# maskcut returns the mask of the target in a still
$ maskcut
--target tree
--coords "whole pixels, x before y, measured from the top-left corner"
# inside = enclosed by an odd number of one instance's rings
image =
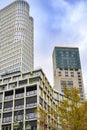
[[[79,130],[87,130],[87,101],[85,101],[83,105],[79,108],[80,117],[79,118],[81,119],[80,126]]]
[[[47,111],[39,105],[37,105],[37,110],[36,108],[35,112],[37,115],[39,122],[39,130],[46,130],[47,116]]]
[[[54,120],[49,121],[48,123],[51,129],[52,130],[58,130],[58,116],[57,105],[52,102],[50,109],[48,112],[48,116],[49,116]]]
[[[55,106],[51,105],[50,108],[50,110],[49,111],[45,110],[42,106],[38,105],[37,106],[37,107],[35,111],[35,112],[37,115],[39,123],[39,130],[47,130],[47,127],[51,129],[52,130],[58,130],[58,128],[57,123],[56,123],[58,118],[58,114],[56,110],[56,106],[54,105]],[[54,120],[49,120],[52,118]]]
[[[64,88],[64,96],[63,100],[60,103],[58,107],[59,117],[59,121],[61,125],[62,129],[63,130],[87,130],[87,102],[83,102],[83,103],[81,102],[79,94],[80,94],[80,93],[79,89],[78,89],[74,87],[73,87],[70,89],[68,89],[65,85]]]

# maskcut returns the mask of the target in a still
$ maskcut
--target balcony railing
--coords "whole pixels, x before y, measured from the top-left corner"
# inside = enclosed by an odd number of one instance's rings
[[[30,84],[37,83],[39,81],[36,79],[30,79],[29,82]]]
[[[8,111],[12,110],[12,107],[8,107],[10,108],[4,108],[4,111]]]
[[[0,97],[0,101],[2,101],[2,97]]]
[[[9,82],[11,79],[7,79],[2,82],[6,83]]]
[[[34,95],[38,92],[35,90],[33,91],[31,91],[27,92],[27,96]]]
[[[5,100],[9,100],[13,99],[13,95],[9,96],[7,96],[6,95]]]
[[[7,118],[3,118],[3,122],[6,123],[11,122],[12,121],[12,117],[5,117]]]
[[[26,115],[26,119],[33,119],[37,117],[36,114],[32,113]]]
[[[27,107],[31,107],[36,106],[37,103],[29,103],[31,104],[26,104]]]
[[[24,108],[24,105],[19,105],[14,107],[16,108],[14,109],[19,109]]]
[[[17,115],[19,116],[14,116],[14,121],[19,121],[23,120],[23,115]]]
[[[19,93],[21,94],[16,94],[15,97],[17,98],[25,96],[24,95],[24,93]]]
[[[17,87],[17,84],[13,83],[14,84],[9,84],[9,88],[13,88]]]

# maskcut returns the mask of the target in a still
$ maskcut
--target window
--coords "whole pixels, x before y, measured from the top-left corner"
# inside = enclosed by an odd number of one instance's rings
[[[35,97],[30,97],[26,99],[26,106],[29,107],[35,106],[37,103],[37,96],[33,96]]]
[[[79,87],[82,87],[82,84],[79,84]]]
[[[20,76],[15,76],[14,75],[13,80],[19,80],[21,76],[19,75]]]
[[[47,106],[46,102],[44,102],[44,103],[44,107],[46,110]]]
[[[43,105],[43,100],[40,96],[39,98],[39,102],[42,107]]]
[[[81,80],[80,82],[79,80],[79,84],[82,84]]]
[[[61,72],[59,70],[58,75],[59,76],[61,76]]]
[[[68,86],[71,87],[73,86],[73,81],[68,81]]]
[[[71,87],[73,86],[73,81],[63,81],[62,79],[61,83],[62,89],[63,90],[64,85],[68,85],[66,86]]]
[[[71,77],[74,77],[74,72],[71,72]]]
[[[12,88],[17,87],[17,82],[13,82],[15,83],[10,83],[9,86],[9,88]]]
[[[83,94],[80,94],[81,97],[84,97]]]
[[[74,72],[71,72],[71,74],[74,74]]]
[[[41,87],[40,89],[40,96],[44,97],[43,96],[43,92]]]
[[[11,126],[9,125],[4,125],[6,126],[2,126],[2,130],[11,130]]]
[[[21,80],[23,81],[19,81],[19,86],[27,84],[27,80]]]
[[[3,95],[3,93],[0,93],[0,101],[2,101]]]
[[[78,77],[78,81],[81,81],[81,77]]]
[[[29,116],[30,119],[35,118],[35,114],[34,113],[30,113]]]
[[[78,76],[80,73],[81,72],[77,72]]]
[[[61,85],[66,85],[66,81],[61,81]]]
[[[82,76],[80,75],[78,75],[78,78]]]
[[[65,76],[68,76],[68,71],[65,71]]]
[[[46,100],[46,93],[44,91],[44,100]]]

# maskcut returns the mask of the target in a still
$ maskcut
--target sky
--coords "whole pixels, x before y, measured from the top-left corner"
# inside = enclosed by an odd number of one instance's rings
[[[87,68],[86,70],[87,64],[87,52],[86,54],[87,48],[87,0],[25,0],[29,3],[30,7],[30,14],[34,19],[34,61],[35,69],[40,68],[42,68],[52,86],[53,86],[53,75],[52,56],[53,50],[55,46],[62,46],[77,47],[79,48],[81,64],[82,69],[85,92],[86,94],[87,92]],[[4,7],[13,1],[14,0],[0,0],[0,9]]]

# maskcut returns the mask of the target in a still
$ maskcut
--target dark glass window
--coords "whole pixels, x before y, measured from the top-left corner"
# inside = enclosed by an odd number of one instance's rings
[[[56,47],[54,51],[54,65],[57,65],[54,67],[59,68],[65,68],[76,69],[81,68],[80,61],[79,52],[78,48],[70,48]]]

